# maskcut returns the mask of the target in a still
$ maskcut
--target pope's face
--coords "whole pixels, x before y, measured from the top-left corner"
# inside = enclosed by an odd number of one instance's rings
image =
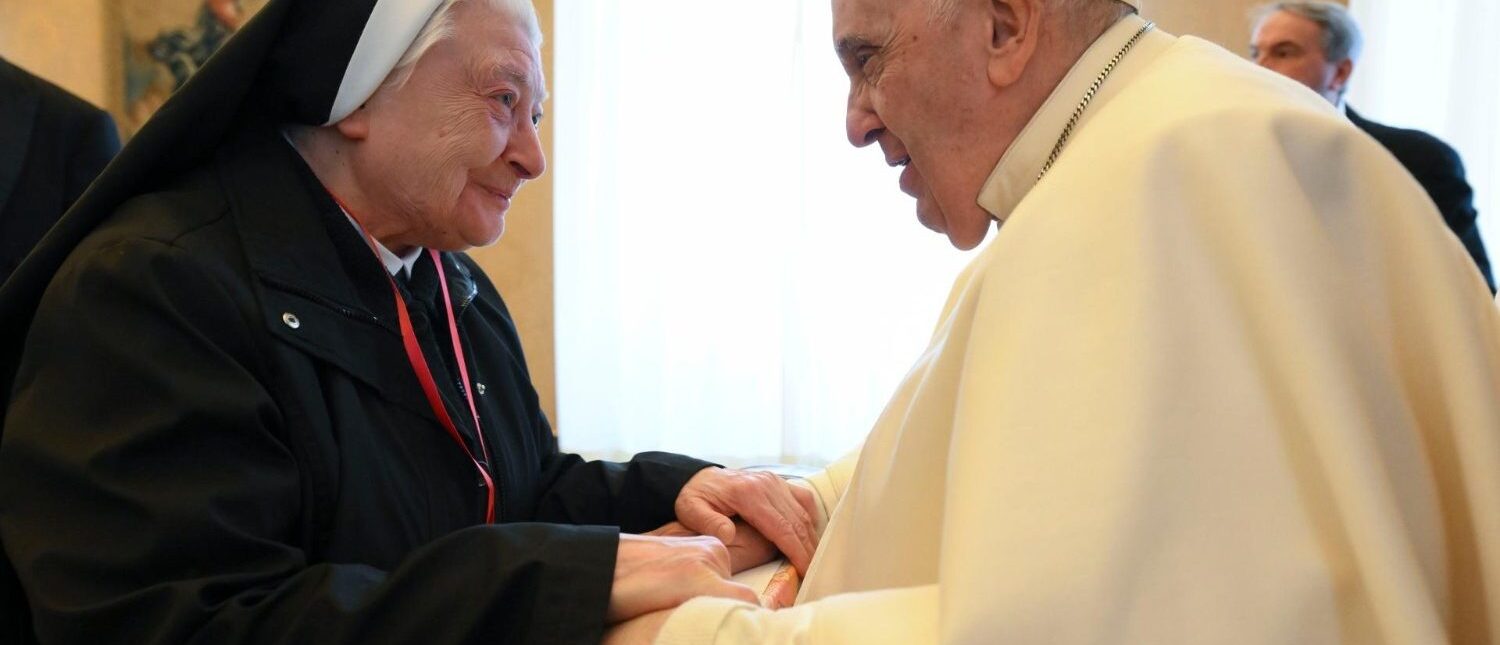
[[[377,207],[388,208],[408,229],[403,242],[443,250],[458,250],[491,244],[503,234],[505,215],[520,185],[544,172],[545,161],[537,130],[545,93],[538,49],[523,26],[479,2],[462,2],[454,7],[452,36],[434,45],[415,65],[406,84],[380,90],[366,105],[369,127],[364,159],[370,160],[358,180]]]
[[[1337,104],[1349,74],[1342,70],[1339,62],[1328,62],[1323,51],[1321,26],[1311,20],[1287,11],[1278,11],[1269,15],[1256,26],[1249,52],[1255,63],[1299,82]]]
[[[986,116],[980,100],[988,89],[983,48],[972,45],[988,41],[979,21],[931,19],[928,0],[833,0],[834,44],[850,81],[846,123],[849,141],[858,148],[878,142],[887,164],[904,167],[900,179],[900,189],[917,199],[917,217],[924,226],[947,235],[954,246],[968,250],[983,240],[993,219],[976,203],[980,190],[1003,150],[1004,142],[975,140],[973,123]]]

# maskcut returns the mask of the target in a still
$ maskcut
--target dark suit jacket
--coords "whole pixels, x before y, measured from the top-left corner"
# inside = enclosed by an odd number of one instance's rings
[[[1418,181],[1428,193],[1437,206],[1449,228],[1455,233],[1466,248],[1494,294],[1496,287],[1486,250],[1479,232],[1476,211],[1473,205],[1473,192],[1465,177],[1465,172],[1461,159],[1455,150],[1440,140],[1424,132],[1387,126],[1364,119],[1352,109],[1347,109],[1347,115],[1354,124],[1386,147]]]
[[[0,59],[0,282],[4,281],[32,248],[88,186],[120,149],[120,140],[114,123],[108,114],[60,88]]]

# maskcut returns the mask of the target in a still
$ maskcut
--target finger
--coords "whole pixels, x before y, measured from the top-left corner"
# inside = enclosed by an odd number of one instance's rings
[[[760,599],[754,591],[746,585],[726,580],[716,580],[702,595],[712,596],[737,600],[759,606]]]
[[[809,555],[816,550],[817,537],[813,519],[814,515],[807,507],[798,500],[796,493],[805,491],[778,478],[776,482],[774,497],[785,514],[794,524],[794,528],[803,540]]]
[[[658,528],[648,532],[644,535],[664,537],[686,537],[698,535],[697,533],[689,529],[679,522],[670,522]]]
[[[706,554],[706,564],[721,578],[729,578],[732,574],[731,560],[727,546],[717,539],[710,536],[702,536],[693,538],[685,538],[692,542]]]
[[[780,555],[774,545],[756,530],[748,525],[737,526],[737,542],[726,545],[729,551],[733,572],[738,573],[773,560]]]
[[[816,517],[817,513],[817,501],[812,491],[797,485],[788,484],[791,493],[801,507],[808,513],[810,517]]]
[[[811,552],[816,553],[821,537],[818,533],[816,522],[818,503],[813,492],[800,486],[788,484],[787,488],[799,506],[807,514]]]
[[[707,501],[700,499],[695,499],[683,505],[678,512],[678,518],[681,524],[698,533],[714,537],[727,544],[733,541],[735,534],[735,529],[733,520],[711,506]]]
[[[777,504],[778,500],[771,498],[767,501],[774,515],[767,519],[776,527],[775,534],[765,534],[788,559],[799,572],[804,572],[810,561],[812,553],[810,542],[805,533],[805,529],[799,524],[795,515],[789,516],[786,503]]]
[[[778,543],[778,545],[800,572],[804,573],[816,548],[815,533],[812,518],[796,500],[791,491],[791,486],[776,477],[766,495],[790,527],[801,548],[794,553]]]
[[[800,572],[804,572],[811,557],[811,551],[806,540],[799,534],[797,523],[786,516],[769,495],[762,495],[759,502],[741,509],[742,516],[750,525],[758,530],[786,556]]]

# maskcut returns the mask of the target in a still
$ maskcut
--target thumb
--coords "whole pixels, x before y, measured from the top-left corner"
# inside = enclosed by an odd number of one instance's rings
[[[736,528],[732,519],[716,510],[703,500],[696,500],[684,506],[679,513],[679,519],[682,524],[704,535],[708,535],[716,538],[726,545],[732,542],[736,533]]]

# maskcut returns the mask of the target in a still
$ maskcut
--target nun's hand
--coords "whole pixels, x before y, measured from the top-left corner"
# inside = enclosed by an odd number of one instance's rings
[[[716,468],[707,468],[694,475],[682,489],[675,503],[677,519],[686,527],[699,533],[716,537],[725,544],[734,544],[737,530],[734,517],[741,518],[778,548],[801,574],[805,574],[818,542],[813,519],[815,503],[811,492],[789,484],[772,473]]]
[[[713,536],[673,537],[621,534],[607,614],[607,623],[614,624],[656,611],[674,608],[693,597],[713,596],[758,603],[757,595],[749,587],[727,580],[730,575],[730,559],[726,546]]]

